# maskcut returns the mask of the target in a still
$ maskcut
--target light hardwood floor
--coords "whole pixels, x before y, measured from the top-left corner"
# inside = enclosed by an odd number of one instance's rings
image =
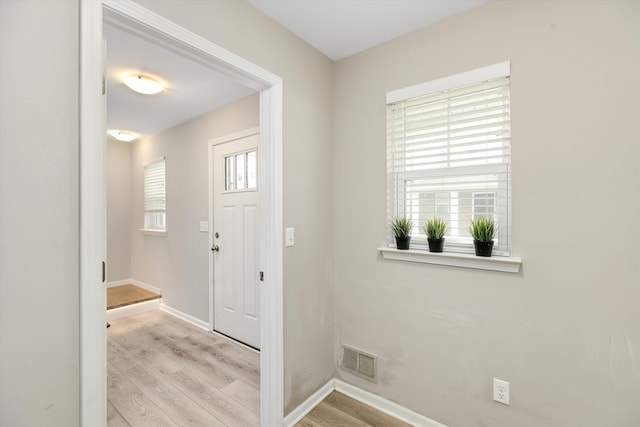
[[[125,306],[137,303],[161,298],[161,295],[151,292],[147,290],[131,284],[127,284],[114,287],[107,288],[107,310]]]
[[[393,427],[410,427],[410,425],[389,416],[347,396],[338,392],[333,392],[322,402],[317,406],[298,423],[297,422],[296,427]]]
[[[244,427],[259,426],[260,385],[259,354],[228,339],[207,332],[162,311],[157,310],[112,321],[108,332],[108,401],[108,427],[134,426],[217,426]],[[408,425],[335,391],[330,395],[298,423],[296,427],[330,427],[343,426],[404,427]]]
[[[161,311],[156,310],[138,315],[112,321],[108,333],[108,407],[108,427],[131,426],[259,426],[259,354],[227,339],[202,330]]]

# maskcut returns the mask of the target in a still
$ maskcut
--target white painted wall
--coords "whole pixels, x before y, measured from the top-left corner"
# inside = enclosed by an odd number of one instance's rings
[[[132,213],[131,204],[131,143],[108,139],[107,144],[107,163],[106,167],[107,183],[107,283],[132,278],[131,273],[131,217]]]
[[[640,68],[640,3],[629,1],[495,1],[336,63],[335,70],[335,211],[334,233],[337,340],[380,355],[380,380],[377,385],[339,371],[339,377],[452,427],[507,426],[640,426],[640,266],[639,191],[640,128],[637,124]],[[519,275],[381,260],[376,248],[386,243],[385,167],[385,92],[491,64],[511,59],[512,87],[513,254],[524,259]],[[511,382],[511,407],[492,402],[492,377]]]
[[[209,261],[208,233],[199,231],[199,222],[208,220],[208,140],[259,126],[259,94],[255,94],[132,144],[131,169],[131,271],[133,278],[161,289],[164,304],[209,323]],[[143,171],[144,163],[162,156],[166,157],[167,209],[167,236],[147,236],[139,230],[143,227]]]
[[[78,152],[78,3],[69,1],[2,1],[0,5],[0,426],[38,426],[67,427],[79,424],[79,262],[78,243],[79,209]]]

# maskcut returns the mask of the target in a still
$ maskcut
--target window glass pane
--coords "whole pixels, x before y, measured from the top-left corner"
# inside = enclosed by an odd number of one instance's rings
[[[473,218],[477,219],[481,217],[494,217],[495,213],[495,193],[473,193]]]
[[[233,156],[225,156],[225,191],[231,191],[235,189],[235,176],[234,167]]]
[[[235,155],[236,167],[236,189],[241,190],[246,188],[245,173],[245,153]]]
[[[246,152],[234,154],[225,157],[225,191],[239,191],[257,188],[257,151],[253,150]]]
[[[257,151],[251,151],[247,153],[247,189],[255,189],[257,186]]]

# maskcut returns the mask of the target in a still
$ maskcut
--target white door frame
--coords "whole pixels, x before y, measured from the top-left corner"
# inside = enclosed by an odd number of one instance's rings
[[[82,426],[106,426],[106,300],[105,289],[101,282],[101,266],[106,254],[105,149],[105,136],[102,129],[105,116],[101,92],[103,75],[102,30],[104,18],[125,24],[147,36],[158,39],[239,82],[260,91],[260,151],[257,176],[262,186],[259,196],[261,211],[259,226],[261,238],[259,246],[260,270],[264,272],[264,280],[261,284],[261,426],[281,426],[283,422],[284,399],[283,370],[283,253],[282,230],[282,79],[213,43],[144,8],[130,0],[80,0],[80,105],[79,114],[80,130],[80,392],[80,418]]]

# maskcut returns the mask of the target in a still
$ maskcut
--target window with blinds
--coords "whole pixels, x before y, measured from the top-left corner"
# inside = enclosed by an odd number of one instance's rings
[[[166,231],[166,187],[165,160],[164,157],[159,159],[148,162],[144,167],[144,229],[149,230]]]
[[[499,229],[494,245],[494,254],[509,256],[511,243],[510,126],[510,66],[507,62],[392,92],[387,93],[387,159],[388,221],[398,216],[407,216],[413,220],[412,247],[426,246],[426,235],[421,231],[427,219],[438,217],[447,221],[448,229],[445,239],[445,251],[473,252],[473,241],[468,231],[470,221],[484,216],[495,218]],[[394,242],[390,234],[389,243]]]

